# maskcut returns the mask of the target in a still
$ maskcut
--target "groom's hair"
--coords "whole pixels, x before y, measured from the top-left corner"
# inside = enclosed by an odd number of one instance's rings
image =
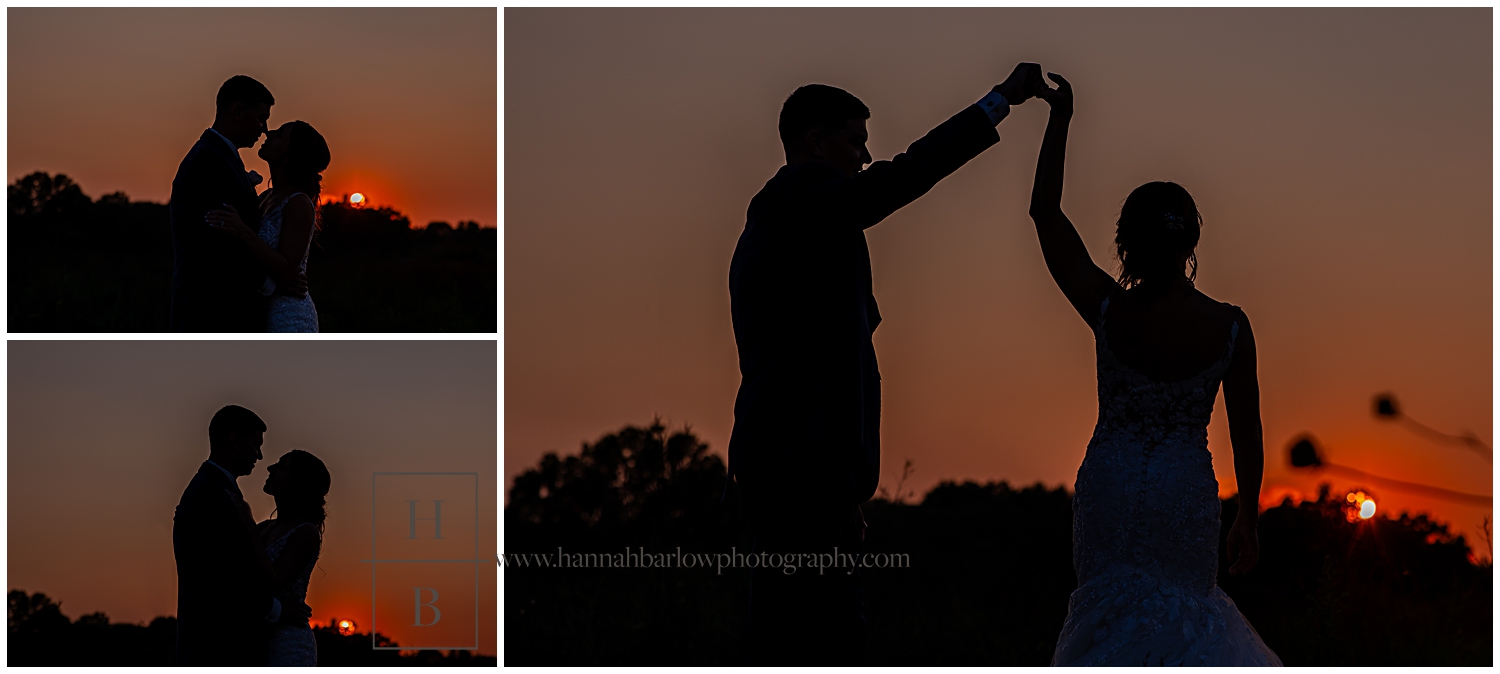
[[[870,110],[858,98],[843,89],[821,84],[809,84],[798,88],[785,101],[780,114],[778,128],[784,148],[790,149],[802,143],[808,131],[815,129],[827,129],[842,126],[850,120],[862,120],[870,118]]]
[[[237,103],[248,106],[255,106],[263,103],[269,106],[276,104],[274,98],[269,90],[262,84],[249,76],[241,75],[236,75],[224,82],[217,93],[216,102],[216,111],[221,114],[229,112],[233,105]]]
[[[230,438],[257,432],[264,432],[267,428],[263,421],[253,412],[245,408],[235,405],[227,405],[216,412],[209,425],[209,435],[211,448]]]

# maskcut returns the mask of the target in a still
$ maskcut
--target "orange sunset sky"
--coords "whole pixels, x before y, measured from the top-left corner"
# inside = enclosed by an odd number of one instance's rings
[[[291,448],[307,450],[324,461],[332,477],[323,547],[306,597],[316,623],[351,617],[368,632],[372,597],[372,532],[379,523],[380,559],[470,559],[476,545],[483,562],[477,566],[479,653],[496,654],[496,503],[496,346],[493,341],[37,341],[10,341],[8,345],[7,587],[54,597],[70,619],[101,610],[115,622],[145,623],[157,616],[176,615],[177,582],[172,539],[173,512],[186,486],[208,455],[207,424],[219,407],[234,403],[251,409],[267,424],[261,461],[238,483],[257,520],[271,516],[275,501],[262,491],[270,465]],[[445,587],[438,601],[447,621],[430,630],[463,646],[474,642],[474,564],[382,564],[375,579],[382,584],[379,631],[406,646],[425,636],[411,628],[410,590],[392,590],[384,584],[413,579],[412,585]],[[427,490],[418,499],[443,499],[444,541],[463,549],[425,551],[405,542],[404,490]],[[372,495],[375,472],[477,472],[478,518],[475,541],[474,477],[439,484],[386,476]]]
[[[1205,221],[1199,252],[1198,288],[1244,308],[1254,325],[1259,351],[1266,451],[1264,501],[1315,493],[1319,481],[1371,488],[1382,514],[1424,510],[1451,524],[1487,555],[1477,531],[1491,509],[1451,504],[1294,470],[1287,461],[1287,444],[1306,431],[1318,436],[1330,461],[1386,476],[1477,494],[1492,494],[1493,465],[1479,454],[1433,443],[1372,415],[1372,396],[1393,391],[1411,416],[1435,428],[1492,439],[1492,10],[1484,9],[1237,9],[687,10],[507,9],[505,16],[505,485],[549,451],[577,453],[579,443],[659,415],[676,427],[687,423],[718,452],[725,450],[739,377],[729,309],[728,268],[749,200],[784,162],[775,126],[781,103],[796,86],[817,81],[846,88],[871,107],[869,150],[887,160],[941,121],[977,100],[1023,59],[1068,76],[1076,91],[1064,205],[1098,263],[1113,272],[1112,225],[1129,190],[1150,180],[1177,180],[1195,196]],[[867,234],[883,321],[874,337],[883,379],[883,485],[892,486],[909,458],[918,495],[945,478],[1072,486],[1097,414],[1092,336],[1047,275],[1026,209],[1047,106],[1035,100],[1015,108],[999,128],[1001,142]],[[1232,456],[1220,402],[1209,435],[1222,494],[1234,493]]]
[[[372,205],[389,205],[407,214],[416,227],[435,221],[474,220],[487,227],[497,226],[496,169],[496,9],[461,9],[8,9],[8,182],[34,171],[68,174],[92,197],[123,190],[133,199],[167,202],[178,163],[213,120],[216,89],[230,76],[246,73],[264,83],[275,96],[269,127],[299,119],[312,124],[327,139],[333,159],[322,181],[325,198],[363,192]],[[269,177],[267,165],[254,154],[257,147],[240,151],[247,167]]]

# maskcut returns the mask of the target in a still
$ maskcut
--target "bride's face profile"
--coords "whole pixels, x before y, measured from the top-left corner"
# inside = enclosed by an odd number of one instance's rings
[[[289,124],[284,124],[276,129],[266,133],[266,138],[257,153],[259,157],[269,163],[273,163],[284,159],[287,155],[291,130]]]
[[[263,492],[269,495],[276,495],[281,489],[282,484],[286,478],[286,471],[287,467],[284,460],[279,460],[268,467],[268,476],[263,486]]]

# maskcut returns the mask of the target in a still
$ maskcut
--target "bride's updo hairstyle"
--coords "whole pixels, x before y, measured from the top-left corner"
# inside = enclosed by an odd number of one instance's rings
[[[1115,239],[1117,256],[1121,264],[1118,280],[1122,287],[1130,288],[1147,281],[1160,282],[1185,277],[1190,283],[1195,280],[1197,263],[1195,249],[1199,240],[1202,218],[1191,195],[1177,183],[1157,181],[1145,184],[1135,189],[1127,198],[1121,210]]]
[[[304,519],[313,523],[322,531],[326,517],[326,496],[331,486],[331,476],[323,462],[311,453],[301,450],[292,450],[279,459],[288,465],[288,473],[284,489],[277,495],[278,517]]]
[[[329,148],[324,138],[309,124],[300,120],[287,123],[290,127],[290,134],[285,161],[285,181],[289,184],[281,186],[309,195],[316,209],[321,191],[322,172],[327,169],[331,160]]]

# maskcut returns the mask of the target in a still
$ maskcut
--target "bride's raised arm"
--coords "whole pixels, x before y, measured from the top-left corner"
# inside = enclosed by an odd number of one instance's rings
[[[1056,90],[1043,86],[1037,95],[1052,107],[1039,156],[1029,212],[1035,224],[1046,265],[1058,286],[1073,306],[1090,325],[1094,325],[1102,301],[1116,285],[1113,279],[1093,262],[1080,236],[1061,208],[1067,136],[1073,110],[1073,94],[1070,83],[1059,75],[1050,72],[1047,76],[1059,86]]]

